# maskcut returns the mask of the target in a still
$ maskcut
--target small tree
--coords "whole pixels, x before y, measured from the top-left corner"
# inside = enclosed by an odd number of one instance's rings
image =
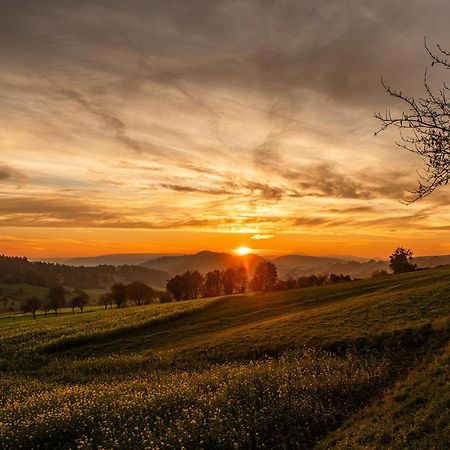
[[[184,283],[182,278],[181,275],[177,275],[167,281],[166,290],[173,295],[174,299],[177,301],[181,300],[183,298],[184,286],[183,288]]]
[[[285,285],[288,290],[297,288],[297,282],[294,278],[290,277],[286,280]]]
[[[74,312],[74,308],[77,307],[79,308],[81,313],[83,313],[83,309],[87,304],[89,300],[89,295],[84,291],[80,289],[76,289],[78,290],[75,290],[75,297],[71,300],[71,304],[73,312]]]
[[[412,264],[412,260],[413,254],[410,249],[406,249],[402,247],[398,247],[390,257],[390,262],[389,267],[393,272],[395,274],[405,273],[414,271],[416,267],[416,264]]]
[[[128,298],[133,301],[139,306],[145,303],[149,303],[154,300],[155,294],[153,288],[142,282],[135,281],[135,282],[130,283],[127,287]]]
[[[128,293],[127,288],[123,283],[115,283],[111,288],[111,295],[117,307],[120,308],[126,303]]]
[[[50,288],[48,294],[48,303],[49,309],[55,310],[55,315],[59,314],[58,313],[58,309],[65,306],[66,300],[66,291],[62,285],[55,285]]]
[[[372,278],[374,278],[383,277],[388,275],[388,272],[385,270],[375,270],[372,274]]]
[[[203,297],[213,297],[221,295],[223,289],[222,285],[221,272],[220,270],[214,270],[207,273],[205,277],[205,280],[203,288]]]
[[[185,298],[190,299],[195,299],[200,297],[202,290],[204,281],[204,277],[196,270],[192,271],[188,271],[183,274],[182,279],[183,277],[186,292],[185,293]]]
[[[44,312],[44,317],[47,318],[48,313],[50,310],[51,309],[49,299],[47,298],[43,301],[42,305],[42,309]]]
[[[227,269],[223,271],[221,275],[221,279],[225,295],[230,295],[234,293],[235,293],[236,285],[236,273],[234,269],[232,268],[227,268]]]
[[[110,292],[108,292],[101,295],[100,294],[99,300],[99,304],[104,306],[105,309],[107,309],[108,304],[111,308],[114,301],[114,300]]]
[[[251,283],[251,286],[254,291],[268,291],[273,290],[276,285],[278,280],[278,276],[276,267],[273,263],[267,262],[260,262],[256,268],[254,276]]]
[[[35,318],[36,320],[36,311],[42,307],[42,300],[39,298],[35,296],[26,299],[22,304],[22,310],[25,312],[31,312],[34,320]]]
[[[159,301],[161,303],[165,303],[172,302],[173,300],[172,294],[170,292],[164,291],[160,291],[156,294]]]

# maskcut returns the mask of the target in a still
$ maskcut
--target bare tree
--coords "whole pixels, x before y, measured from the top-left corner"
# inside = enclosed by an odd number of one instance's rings
[[[438,186],[447,185],[450,179],[450,102],[447,97],[450,89],[445,82],[437,92],[431,88],[425,70],[424,81],[425,95],[419,98],[409,97],[401,91],[394,89],[382,80],[383,85],[388,94],[403,101],[409,109],[397,117],[393,117],[388,109],[384,114],[376,113],[375,117],[381,121],[381,127],[376,134],[392,126],[399,129],[401,138],[397,145],[420,156],[424,164],[424,172],[419,174],[418,187],[410,192],[415,196],[409,203],[430,195]],[[437,45],[435,50],[430,50],[425,40],[425,47],[431,59],[431,66],[437,66],[444,69],[450,69],[450,52]]]
[[[34,320],[35,318],[36,320],[36,314],[37,310],[41,308],[43,304],[42,300],[39,298],[35,296],[25,299],[25,300],[22,304],[22,310],[25,312],[31,312]]]

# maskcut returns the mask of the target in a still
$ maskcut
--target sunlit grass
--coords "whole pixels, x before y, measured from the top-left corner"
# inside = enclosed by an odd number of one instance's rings
[[[436,415],[444,416],[442,398],[448,397],[448,357],[441,356],[448,343],[450,331],[450,269],[440,269],[401,276],[307,289],[117,309],[11,324],[0,329],[0,448],[118,448],[203,448],[207,449],[250,448],[376,448],[402,448],[400,444],[419,442],[418,448],[439,448],[445,426]],[[416,410],[432,438],[423,438],[427,431],[414,424]],[[399,420],[395,414],[404,419],[397,437],[394,425]]]

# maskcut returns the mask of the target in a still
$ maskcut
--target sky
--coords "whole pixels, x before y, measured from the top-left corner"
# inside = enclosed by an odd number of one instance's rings
[[[423,41],[450,49],[448,0],[377,0],[269,0],[94,0],[87,2],[64,0],[0,0],[0,253],[38,257],[63,257],[128,252],[189,253],[205,249],[227,251],[243,245],[267,255],[292,253],[386,257],[400,244],[412,248],[417,255],[450,254],[450,188],[441,188],[428,198],[406,206],[407,189],[414,189],[422,163],[415,155],[395,147],[396,130],[373,136],[379,125],[373,114],[390,108],[395,114],[405,108],[384,92],[380,78],[410,95],[421,95],[424,70],[429,63]],[[433,81],[444,79],[437,69],[429,69]]]

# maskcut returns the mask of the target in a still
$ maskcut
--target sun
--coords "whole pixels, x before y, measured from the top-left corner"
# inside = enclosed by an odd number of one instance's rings
[[[242,246],[237,248],[236,247],[235,252],[238,254],[242,256],[247,255],[252,252],[252,249],[248,247]]]

